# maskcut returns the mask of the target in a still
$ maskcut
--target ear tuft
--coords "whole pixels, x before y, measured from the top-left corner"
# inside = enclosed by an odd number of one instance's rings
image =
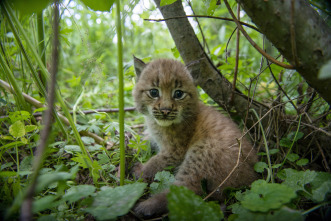
[[[147,65],[140,59],[139,59],[133,55],[134,62],[134,66],[136,74],[138,78],[139,80],[139,78],[141,74],[141,73],[145,67]]]

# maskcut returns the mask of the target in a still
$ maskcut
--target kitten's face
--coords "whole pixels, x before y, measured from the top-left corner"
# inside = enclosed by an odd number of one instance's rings
[[[133,93],[137,109],[144,114],[156,121],[158,125],[165,127],[182,122],[191,117],[194,113],[197,103],[197,91],[194,85],[192,78],[184,65],[177,61],[166,59],[159,59],[161,60],[156,60],[146,65],[140,75],[135,87]]]

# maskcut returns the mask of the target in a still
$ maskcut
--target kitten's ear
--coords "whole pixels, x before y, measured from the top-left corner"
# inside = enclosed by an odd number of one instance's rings
[[[134,66],[137,77],[139,78],[143,69],[145,68],[146,64],[141,60],[134,56],[133,55],[134,61]]]

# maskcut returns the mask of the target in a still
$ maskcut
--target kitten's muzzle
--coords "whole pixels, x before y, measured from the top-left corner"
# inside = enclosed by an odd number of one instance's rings
[[[168,116],[172,111],[172,109],[168,108],[161,108],[160,111],[164,117]]]

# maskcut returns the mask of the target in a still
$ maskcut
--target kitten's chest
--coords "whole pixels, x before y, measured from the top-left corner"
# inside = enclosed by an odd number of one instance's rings
[[[192,131],[188,131],[188,130],[185,131],[181,128],[157,128],[159,129],[154,128],[150,128],[150,132],[154,140],[158,145],[161,150],[172,151],[176,151],[177,153],[180,149],[182,153],[183,152],[187,152],[185,151],[189,148],[192,138]]]

